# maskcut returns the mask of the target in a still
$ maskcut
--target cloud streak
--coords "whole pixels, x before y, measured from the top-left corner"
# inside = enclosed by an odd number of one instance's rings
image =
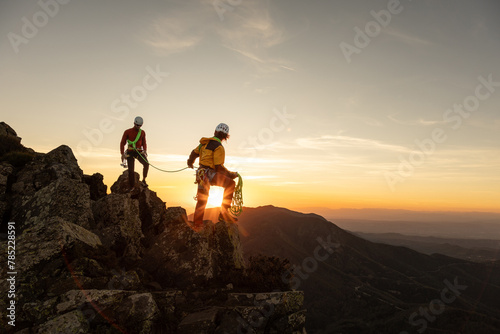
[[[247,0],[235,6],[224,14],[224,21],[217,20],[216,11],[212,2],[204,0],[191,3],[182,3],[177,10],[164,14],[150,25],[142,39],[145,44],[152,48],[155,52],[166,56],[187,51],[198,45],[206,38],[215,38],[215,42],[225,48],[234,52],[240,60],[248,63],[256,70],[258,75],[264,75],[282,70],[291,71],[296,71],[295,65],[287,60],[271,55],[271,49],[286,41],[284,29],[280,28],[272,18],[268,7],[267,2]]]
[[[402,146],[389,144],[379,141],[370,139],[351,137],[339,135],[334,136],[328,135],[324,135],[326,136],[303,138],[296,139],[297,146],[304,148],[321,150],[325,150],[333,148],[345,148],[369,150],[379,150],[395,152],[410,152],[409,148]]]
[[[406,125],[410,125],[429,126],[446,124],[446,122],[442,120],[425,120],[421,118],[417,120],[405,120],[407,121],[400,120],[395,117],[397,114],[392,114],[387,116],[388,119],[397,124]]]
[[[158,53],[165,56],[176,53],[180,53],[192,48],[198,44],[203,39],[202,32],[195,30],[190,22],[191,21],[181,17],[166,17],[154,20],[148,30],[147,37],[144,39],[144,43],[149,46]]]
[[[419,47],[432,45],[433,43],[427,40],[405,33],[390,26],[389,26],[384,29],[383,33],[390,36],[395,38],[400,41],[411,46]]]

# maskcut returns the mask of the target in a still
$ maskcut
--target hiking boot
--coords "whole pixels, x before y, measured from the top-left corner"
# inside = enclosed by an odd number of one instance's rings
[[[145,180],[144,180],[140,182],[141,185],[147,188],[148,186],[148,185]]]

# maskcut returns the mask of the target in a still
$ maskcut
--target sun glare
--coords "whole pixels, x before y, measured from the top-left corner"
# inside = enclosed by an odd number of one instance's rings
[[[222,203],[223,197],[223,193],[224,189],[222,187],[212,186],[210,189],[209,193],[209,197],[207,202],[207,206],[214,207],[220,207]]]

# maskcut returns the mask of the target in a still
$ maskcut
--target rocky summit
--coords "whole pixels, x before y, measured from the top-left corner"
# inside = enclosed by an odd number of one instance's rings
[[[244,260],[237,224],[205,222],[204,230],[197,232],[191,229],[185,210],[179,207],[168,207],[151,189],[140,186],[135,192],[126,192],[127,171],[120,175],[108,193],[101,174],[84,175],[70,147],[63,145],[45,154],[35,152],[22,146],[14,130],[2,122],[0,128],[0,137],[7,146],[0,154],[0,186],[1,254],[11,254],[12,267],[2,266],[0,288],[1,292],[12,291],[12,297],[0,299],[1,326],[11,333],[229,333],[303,333],[305,321],[302,291],[289,291],[283,286],[270,287],[265,283],[259,290],[259,281],[273,281],[253,274],[259,270]],[[284,267],[273,270],[279,275]]]

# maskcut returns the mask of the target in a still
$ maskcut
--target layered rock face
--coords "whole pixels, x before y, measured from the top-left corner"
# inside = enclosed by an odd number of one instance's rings
[[[234,224],[206,222],[201,233],[191,230],[184,208],[167,206],[151,189],[141,187],[134,193],[123,192],[128,176],[126,171],[116,180],[109,195],[101,174],[84,175],[69,147],[61,146],[46,154],[34,154],[32,160],[21,166],[15,166],[6,161],[0,162],[0,211],[3,235],[0,247],[3,254],[7,253],[6,227],[8,222],[15,222],[15,269],[15,327],[8,324],[5,312],[8,306],[6,298],[0,298],[1,326],[12,333],[301,333],[304,327],[303,293],[299,292],[243,293],[233,281],[237,277],[244,277],[245,263],[239,238],[238,226]],[[0,291],[9,290],[5,265],[1,270]]]

